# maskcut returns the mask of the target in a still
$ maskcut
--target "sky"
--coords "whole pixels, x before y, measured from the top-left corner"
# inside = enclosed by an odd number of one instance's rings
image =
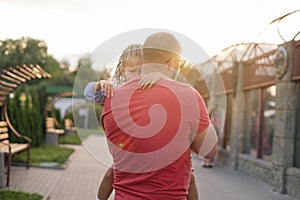
[[[159,28],[171,30],[184,35],[192,40],[203,48],[209,56],[213,56],[228,46],[243,42],[252,42],[264,37],[263,42],[282,43],[274,27],[266,26],[273,20],[289,12],[300,9],[300,0],[213,0],[207,1],[197,0],[129,0],[10,0],[0,0],[0,17],[1,21],[0,40],[11,38],[30,37],[44,40],[48,46],[48,52],[58,60],[67,59],[74,65],[82,54],[93,52],[102,43],[119,34],[141,28]],[[282,34],[289,39],[300,30],[300,15],[297,15],[295,21],[281,25]]]

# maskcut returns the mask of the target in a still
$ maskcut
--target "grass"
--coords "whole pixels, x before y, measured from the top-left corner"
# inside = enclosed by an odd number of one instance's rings
[[[59,139],[59,143],[62,144],[66,144],[81,145],[82,142],[78,134],[76,133],[72,134],[71,134],[60,136]]]
[[[59,143],[62,144],[68,144],[81,145],[83,140],[89,136],[91,134],[99,132],[99,130],[89,130],[87,131],[83,129],[82,129],[80,130],[79,131],[79,135],[78,133],[70,134],[63,135],[59,137]]]
[[[0,190],[0,199],[3,200],[21,200],[19,199],[26,200],[42,200],[43,196],[40,195],[35,193],[32,194],[18,191],[4,190]]]
[[[30,161],[32,166],[41,166],[43,162],[44,163],[57,163],[56,167],[62,168],[64,163],[68,160],[69,156],[74,152],[74,149],[69,148],[65,147],[55,146],[45,146],[47,145],[35,148],[31,148]],[[21,163],[25,163],[27,157],[26,152],[23,152],[13,157],[13,162]]]

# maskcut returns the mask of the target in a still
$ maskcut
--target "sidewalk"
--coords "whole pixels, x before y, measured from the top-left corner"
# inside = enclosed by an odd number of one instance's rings
[[[23,167],[12,167],[12,172],[10,189],[15,190],[19,190],[34,193],[38,193],[44,196],[43,200],[94,200],[96,196],[100,180],[106,169],[89,154],[83,146],[70,146],[68,147],[74,148],[75,152],[71,155],[70,160],[66,168],[67,169],[56,169],[32,167],[28,170]]]
[[[77,150],[72,155],[66,169],[62,170],[60,169],[38,168],[33,167],[27,170],[23,167],[12,167],[11,185],[10,189],[42,194],[45,200],[94,200],[96,196],[100,180],[107,169],[88,153],[84,146],[69,146]],[[236,171],[217,165],[211,169],[201,168],[201,160],[194,158],[193,162],[200,198],[200,200],[287,200],[296,200],[288,196],[277,194],[272,192],[265,183],[251,178],[243,173]],[[94,143],[103,144],[104,136],[93,136],[88,138],[88,142]]]
[[[200,200],[259,200],[296,200],[289,196],[276,193],[272,192],[266,183],[252,178],[245,174],[241,172],[222,166],[216,165],[212,168],[202,168],[202,162],[198,159],[193,159],[193,163],[194,171],[199,192]]]

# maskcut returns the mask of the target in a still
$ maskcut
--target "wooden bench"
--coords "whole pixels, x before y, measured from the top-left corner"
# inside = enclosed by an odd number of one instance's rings
[[[30,80],[36,79],[47,78],[51,78],[51,75],[43,70],[40,66],[36,65],[32,65],[28,66],[24,65],[22,66],[18,66],[14,68],[11,67],[2,71],[0,74],[0,108],[1,112],[0,127],[0,153],[4,154],[7,159],[6,166],[7,164],[7,179],[6,184],[8,188],[10,180],[10,172],[12,155],[22,151],[27,150],[27,159],[26,166],[29,170],[30,160],[30,153],[31,139],[27,137],[22,135],[14,128],[9,119],[7,111],[7,99],[10,93],[11,93],[20,85]],[[19,142],[11,143],[9,131],[18,139]]]
[[[73,123],[71,119],[66,118],[64,121],[64,126],[66,135],[67,134],[73,134],[77,130]]]
[[[59,135],[62,135],[66,132],[64,131],[66,130],[57,128],[59,125],[57,121],[54,117],[47,117],[46,120],[46,138],[45,143],[49,145],[58,145],[59,143]]]
[[[29,169],[30,159],[30,149],[31,139],[25,136],[21,136],[21,135],[18,137],[22,139],[27,142],[25,143],[10,143],[9,139],[8,126],[7,122],[5,121],[0,121],[0,152],[5,154],[7,157],[7,184],[6,182],[7,187],[9,186],[10,168],[12,159],[12,155],[13,155],[24,150],[27,150],[27,155],[26,168]]]

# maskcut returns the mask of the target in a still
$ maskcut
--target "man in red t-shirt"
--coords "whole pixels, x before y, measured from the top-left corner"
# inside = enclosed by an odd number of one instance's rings
[[[186,199],[191,175],[191,166],[190,149],[207,158],[212,158],[216,153],[217,136],[212,126],[203,100],[197,91],[188,85],[171,80],[162,80],[158,82],[149,90],[143,90],[138,87],[140,77],[136,77],[121,87],[116,89],[113,97],[107,98],[104,104],[101,122],[107,136],[109,148],[114,160],[114,187],[116,200],[134,200],[141,199],[146,200],[167,199],[182,200]],[[171,78],[175,77],[173,69],[178,70],[180,60],[178,56],[181,50],[179,43],[174,36],[168,33],[156,33],[147,38],[143,47],[143,63],[141,75],[157,71]]]

